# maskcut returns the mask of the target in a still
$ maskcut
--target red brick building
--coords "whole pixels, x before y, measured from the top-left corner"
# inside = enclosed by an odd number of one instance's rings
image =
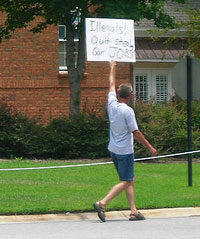
[[[31,117],[39,116],[47,120],[56,117],[68,116],[69,112],[70,91],[68,79],[68,75],[66,71],[59,71],[59,27],[51,26],[43,32],[38,34],[31,33],[26,29],[16,31],[10,40],[4,40],[0,45],[0,102],[3,103],[14,106],[19,111]],[[108,63],[87,63],[84,78],[82,82],[81,99],[81,107],[87,107],[91,110],[101,110],[105,104],[108,84],[108,75],[109,67]],[[119,82],[123,80],[129,80],[131,77],[131,68],[130,64],[125,64],[121,63],[118,69],[118,76]]]
[[[15,32],[10,40],[4,40],[0,45],[0,102],[14,106],[20,112],[30,117],[40,117],[45,120],[57,117],[68,116],[69,112],[70,90],[67,73],[64,61],[64,49],[63,26],[50,26],[41,33],[34,34],[25,29],[19,30]],[[117,84],[129,81],[133,84],[136,96],[141,100],[150,100],[155,96],[156,101],[168,101],[174,94],[172,83],[175,79],[171,78],[171,71],[185,51],[180,44],[174,44],[170,49],[166,49],[162,43],[156,44],[149,40],[147,30],[153,28],[152,22],[144,21],[139,24],[135,25],[136,45],[136,58],[137,62],[133,64],[127,63],[118,63],[117,70]],[[86,108],[91,110],[100,111],[105,107],[107,95],[108,85],[109,64],[101,62],[87,62],[83,81],[81,87],[81,106],[82,110]],[[0,25],[4,19],[0,14]],[[174,6],[169,5],[169,13]],[[193,0],[196,4],[200,6],[198,1]],[[173,11],[170,15],[174,15]]]

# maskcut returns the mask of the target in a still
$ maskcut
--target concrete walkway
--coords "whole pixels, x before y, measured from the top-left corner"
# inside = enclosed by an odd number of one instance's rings
[[[97,213],[93,212],[89,213],[77,213],[55,214],[33,215],[4,216],[0,216],[0,223],[6,223],[27,222],[42,222],[46,221],[48,222],[52,221],[56,222],[61,221],[75,221],[98,220]],[[144,210],[140,210],[145,216],[147,218],[162,218],[179,217],[200,216],[200,207],[192,207],[190,208],[176,208],[158,209]],[[106,213],[106,217],[107,221],[112,220],[127,219],[127,221],[129,217],[130,211],[112,211]]]

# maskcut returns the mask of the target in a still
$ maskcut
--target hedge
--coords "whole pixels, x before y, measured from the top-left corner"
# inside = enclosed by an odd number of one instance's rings
[[[30,119],[5,105],[0,105],[0,158],[26,158],[31,159],[35,158],[42,159],[76,159],[87,158],[92,159],[97,158],[108,157],[109,153],[107,149],[109,138],[109,123],[107,115],[100,116],[93,113],[81,113],[76,117],[71,119],[65,118],[54,119],[50,121],[48,125],[44,125],[33,119]],[[133,105],[140,130],[143,132],[146,137],[158,150],[160,154],[166,154],[187,151],[187,111],[185,102],[171,102],[168,104],[152,104],[137,102],[137,104]],[[192,108],[193,114],[193,149],[196,150],[200,148],[200,106],[199,102],[193,102]],[[136,142],[135,145],[136,157],[149,156],[149,152],[142,146]]]

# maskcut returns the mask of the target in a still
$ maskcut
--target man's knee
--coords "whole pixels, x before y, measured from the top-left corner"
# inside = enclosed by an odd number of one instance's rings
[[[129,187],[129,186],[133,186],[134,182],[132,181],[121,181],[123,184],[125,189]]]
[[[134,181],[128,181],[128,186],[126,187],[133,186],[134,186]]]

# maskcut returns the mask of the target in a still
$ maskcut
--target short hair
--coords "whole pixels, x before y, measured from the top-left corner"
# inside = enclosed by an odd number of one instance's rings
[[[120,98],[128,98],[132,92],[133,90],[132,85],[128,83],[126,84],[121,84],[118,89],[118,94]]]

